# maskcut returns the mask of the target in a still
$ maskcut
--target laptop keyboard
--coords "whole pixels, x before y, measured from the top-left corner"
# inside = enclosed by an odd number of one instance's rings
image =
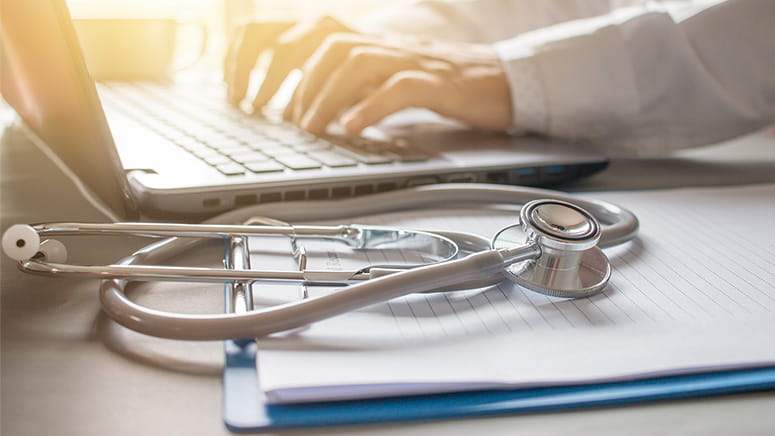
[[[348,167],[363,165],[385,165],[397,162],[415,162],[428,160],[429,156],[402,139],[384,141],[358,137],[333,136],[317,137],[302,131],[292,124],[280,121],[280,115],[265,117],[251,116],[227,104],[223,96],[215,92],[203,93],[202,88],[194,89],[143,83],[103,83],[100,87],[100,94],[103,100],[219,171],[227,176],[239,176],[247,174]]]

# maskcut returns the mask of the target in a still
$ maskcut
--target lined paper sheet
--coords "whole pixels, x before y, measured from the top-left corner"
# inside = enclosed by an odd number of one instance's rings
[[[745,187],[595,194],[598,198],[618,203],[638,214],[641,224],[640,238],[623,246],[606,250],[614,267],[613,279],[603,294],[579,300],[563,300],[534,293],[507,282],[490,288],[450,293],[414,294],[314,324],[308,328],[259,341],[258,369],[262,387],[273,402],[322,400],[468,389],[596,382],[693,371],[775,364],[775,237],[770,229],[775,221],[775,185]],[[453,209],[413,211],[352,219],[359,223],[474,232],[489,238],[502,227],[514,223],[519,211],[504,207],[489,209]],[[306,292],[297,285],[255,285],[254,294],[258,305],[293,300]],[[336,269],[352,266],[346,250],[309,244],[321,267]],[[258,251],[253,252],[252,265],[268,265],[267,259],[292,269],[294,260]],[[411,261],[417,253],[369,253],[371,262]],[[310,287],[305,291],[311,296],[334,290]]]

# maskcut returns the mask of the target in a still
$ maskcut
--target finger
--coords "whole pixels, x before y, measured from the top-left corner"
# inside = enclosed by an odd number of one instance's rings
[[[361,46],[351,50],[345,62],[334,72],[321,91],[315,97],[307,112],[302,115],[300,127],[312,133],[319,134],[324,132],[327,125],[345,109],[350,107],[365,95],[370,89],[380,85],[396,72],[411,68],[416,66],[412,59],[392,49],[377,47]]]
[[[253,68],[259,55],[262,50],[261,44],[258,38],[258,23],[249,23],[238,30],[237,37],[229,51],[228,72],[226,80],[227,86],[228,100],[232,103],[236,103],[244,98],[248,85],[250,72]]]
[[[282,46],[278,46],[274,51],[272,58],[258,92],[255,97],[252,104],[253,108],[259,109],[265,105],[275,94],[290,73],[295,69],[299,67],[298,62],[294,62],[293,58],[287,47]]]
[[[250,74],[255,65],[259,55],[267,49],[273,46],[277,36],[294,24],[293,23],[283,22],[272,22],[270,23],[249,23],[238,33],[238,37],[234,44],[234,48],[229,50],[231,58],[227,69],[229,73],[227,78],[228,98],[232,103],[236,103],[244,98],[249,82]]]
[[[227,84],[229,92],[232,85],[234,74],[235,65],[237,64],[237,54],[242,46],[244,45],[245,38],[245,34],[247,31],[247,25],[242,25],[234,29],[234,34],[228,47],[227,54],[224,59],[224,75],[223,79]]]
[[[227,48],[227,52],[223,60],[223,75],[222,80],[227,84],[231,79],[233,67],[238,45],[240,45],[243,38],[244,38],[243,34],[245,26],[238,26],[233,29],[231,36],[229,38],[230,43]]]
[[[387,116],[404,109],[412,107],[419,107],[437,111],[439,107],[439,101],[443,95],[443,85],[441,79],[432,73],[411,70],[397,73],[391,77],[376,91],[354,106],[342,116],[341,121],[346,131],[351,134],[358,134],[365,128],[378,122]]]
[[[323,43],[310,57],[304,65],[304,74],[298,86],[299,92],[295,101],[292,113],[292,120],[299,125],[302,114],[306,112],[310,105],[329,77],[345,58],[353,47],[361,45],[370,45],[375,40],[364,35],[343,33],[336,33],[328,36]]]
[[[304,62],[318,47],[321,41],[329,34],[348,29],[330,17],[325,16],[315,21],[303,23],[294,26],[278,36],[272,60],[268,68],[267,73],[253,102],[253,107],[257,109],[263,106],[272,98],[288,76],[293,70],[301,67]]]
[[[296,100],[297,102],[299,91],[298,85],[294,90],[291,98],[285,108],[283,114],[283,119],[286,121],[291,121],[292,118]]]

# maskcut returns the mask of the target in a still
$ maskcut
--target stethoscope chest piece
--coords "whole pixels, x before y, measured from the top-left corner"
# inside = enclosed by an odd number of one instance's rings
[[[565,298],[581,298],[597,294],[605,288],[611,275],[611,268],[607,257],[597,245],[600,235],[600,225],[590,213],[571,203],[555,200],[535,200],[524,205],[520,213],[520,223],[503,229],[492,239],[492,247],[496,249],[508,248],[528,244],[533,244],[540,248],[541,254],[536,258],[514,263],[505,268],[504,273],[518,284],[530,290],[547,295]]]

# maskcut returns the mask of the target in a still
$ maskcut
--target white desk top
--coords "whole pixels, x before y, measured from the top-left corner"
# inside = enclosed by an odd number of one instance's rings
[[[0,433],[11,435],[86,435],[90,434],[131,435],[179,434],[196,435],[229,434],[222,425],[220,368],[222,357],[221,343],[182,343],[143,337],[114,326],[100,313],[95,284],[77,280],[58,281],[17,273],[12,262],[2,258],[2,354],[2,425]],[[394,425],[314,430],[305,430],[303,434],[446,434],[555,434],[584,433],[607,434],[657,434],[665,432],[687,434],[775,434],[775,393],[765,392],[577,411]],[[736,140],[724,145],[684,152],[672,158],[641,160],[614,160],[608,170],[566,188],[583,191],[722,185],[775,182],[775,133]],[[14,223],[53,221],[100,221],[104,220],[75,190],[59,171],[12,128],[3,134],[0,161],[2,230]],[[116,259],[144,244],[137,241],[96,240],[72,241],[78,251],[90,251],[95,258]],[[192,287],[191,292],[200,292],[202,287]]]

